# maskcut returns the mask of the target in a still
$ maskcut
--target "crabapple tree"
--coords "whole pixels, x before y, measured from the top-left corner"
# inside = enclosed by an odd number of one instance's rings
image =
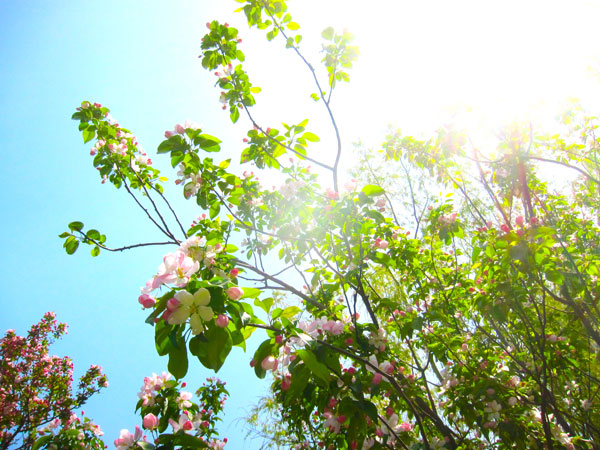
[[[50,356],[48,347],[67,332],[66,324],[56,322],[54,313],[47,312],[38,324],[33,325],[25,337],[16,335],[14,330],[8,330],[0,340],[0,449],[65,448],[81,449],[85,448],[104,449],[104,443],[98,438],[103,434],[100,427],[86,417],[78,417],[75,411],[82,407],[90,397],[108,385],[106,377],[99,366],[91,366],[80,379],[75,393],[72,392],[73,374],[73,363],[69,357]]]
[[[581,115],[560,126],[560,133],[543,133],[530,126],[510,126],[491,148],[477,148],[457,130],[446,128],[425,141],[391,132],[380,150],[351,181],[344,182],[339,167],[345,152],[331,97],[340,83],[350,80],[348,73],[358,53],[348,32],[322,31],[324,72],[319,72],[302,51],[300,29],[282,0],[238,0],[250,26],[265,31],[269,41],[280,38],[305,67],[316,91],[306,93],[325,110],[334,144],[329,152],[311,150],[320,139],[305,120],[276,128],[263,125],[255,96],[260,92],[245,69],[241,41],[237,29],[213,20],[201,43],[201,64],[216,75],[220,99],[232,122],[248,124],[247,136],[237,153],[246,170],[232,170],[229,159],[218,160],[222,142],[192,122],[174,125],[158,148],[178,171],[176,183],[199,216],[189,228],[184,227],[165,195],[162,178],[132,132],[113,120],[105,106],[84,101],[74,114],[85,142],[96,140],[90,152],[102,182],[124,190],[143,210],[163,240],[109,248],[106,236],[75,221],[62,236],[67,253],[73,253],[83,243],[91,246],[92,255],[147,245],[173,246],[142,289],[138,300],[154,330],[157,353],[168,357],[168,369],[178,380],[187,374],[189,358],[196,357],[206,368],[218,371],[234,346],[242,346],[256,329],[264,336],[250,363],[257,378],[267,377],[286,433],[296,448],[363,449],[417,449],[600,448],[600,393],[598,279],[600,265],[598,216],[600,177],[596,119]],[[171,418],[174,440],[193,435],[194,412]],[[278,189],[262,187],[252,170],[275,171],[285,178]],[[570,182],[560,184],[545,167],[559,167]],[[121,436],[127,446],[141,437]],[[387,171],[396,175],[396,183],[390,184]]]

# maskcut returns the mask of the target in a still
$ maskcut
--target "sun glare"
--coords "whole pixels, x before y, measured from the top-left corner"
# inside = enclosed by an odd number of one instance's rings
[[[596,26],[594,22],[600,15],[600,2],[579,1],[564,2],[544,1],[377,1],[366,6],[364,2],[351,0],[335,1],[324,2],[315,27],[333,25],[346,28],[355,34],[361,54],[351,74],[351,84],[345,92],[351,92],[352,99],[337,108],[352,116],[350,129],[363,134],[356,137],[365,139],[365,132],[376,131],[381,136],[382,127],[390,123],[408,132],[412,130],[425,131],[437,126],[457,110],[467,108],[492,125],[514,120],[546,119],[544,115],[555,116],[566,98],[575,97],[595,106],[600,98],[600,81],[587,69],[600,61]],[[365,121],[374,123],[366,128]]]

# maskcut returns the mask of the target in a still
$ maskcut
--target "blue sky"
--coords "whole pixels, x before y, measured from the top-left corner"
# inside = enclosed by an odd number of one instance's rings
[[[262,34],[247,31],[233,1],[121,1],[87,2],[26,0],[0,3],[0,173],[3,184],[0,194],[2,207],[0,272],[5,276],[0,331],[13,327],[22,334],[47,311],[54,310],[59,320],[69,324],[70,332],[54,351],[71,356],[79,373],[92,364],[103,365],[111,385],[84,409],[102,427],[110,449],[121,428],[131,428],[140,423],[132,411],[144,376],[166,369],[166,361],[155,354],[152,328],[144,323],[145,315],[137,303],[138,289],[156,270],[165,249],[152,248],[91,258],[86,248],[69,258],[57,237],[70,221],[78,220],[105,233],[111,246],[154,240],[156,234],[125,193],[101,183],[70,114],[85,99],[107,105],[122,125],[132,130],[156,163],[172,179],[165,159],[153,153],[166,130],[187,119],[197,121],[206,132],[221,137],[225,155],[236,160],[246,124],[233,128],[220,108],[213,75],[205,72],[197,59],[206,22],[216,18],[239,27],[244,41],[248,69],[262,90],[257,108],[263,123],[298,122],[310,115],[326,150],[330,138],[308,96],[312,91],[301,65],[278,44],[268,45]],[[422,2],[377,2],[368,9],[357,0],[289,2],[305,32],[306,46],[313,61],[319,61],[318,40],[308,38],[330,24],[353,30],[362,53],[349,87],[340,88],[340,99],[334,99],[347,146],[359,139],[373,146],[380,142],[389,122],[411,133],[435,129],[462,100],[498,121],[528,113],[530,105],[556,105],[570,94],[598,98],[597,84],[584,85],[585,66],[598,62],[593,20],[599,8],[591,2],[574,2],[570,9],[551,2],[536,2],[520,7],[518,2],[506,2],[504,9],[487,10],[478,2]],[[267,384],[255,378],[248,365],[250,355],[237,351],[218,375],[228,383],[231,394],[222,435],[229,438],[231,450],[251,448],[236,422],[267,389]],[[191,203],[186,203],[174,185],[167,192],[186,225],[201,212]],[[196,364],[190,369],[189,384],[194,387],[213,374]]]

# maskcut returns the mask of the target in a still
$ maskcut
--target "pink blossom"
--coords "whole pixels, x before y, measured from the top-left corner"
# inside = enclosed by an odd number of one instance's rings
[[[339,433],[340,429],[340,424],[337,419],[331,412],[327,411],[323,414],[326,419],[326,420],[323,424],[325,428],[326,428],[331,432],[335,433],[335,434]]]
[[[378,249],[382,249],[384,250],[388,248],[389,244],[390,243],[386,240],[379,238],[377,238],[373,244],[373,247]]]
[[[223,441],[219,440],[212,440],[208,443],[208,447],[215,450],[219,450],[224,448],[226,443],[227,443],[227,439],[226,437]]]
[[[166,131],[165,131],[164,135],[167,139],[171,137],[175,134],[173,131],[168,130]]]
[[[179,287],[184,287],[188,282],[191,276],[192,275],[199,270],[199,263],[178,250],[174,253],[170,253],[165,256],[162,263],[159,267],[157,275],[155,276],[151,287],[154,289],[158,288],[162,284],[168,284],[172,283]]]
[[[405,422],[402,422],[402,423],[398,425],[398,430],[402,432],[408,432],[412,430],[413,429],[413,425],[409,423]]]
[[[183,410],[184,409],[190,408],[193,404],[189,401],[192,397],[192,394],[189,392],[181,391],[179,395],[176,400],[178,407]]]
[[[393,364],[388,361],[384,361],[384,362],[380,364],[379,368],[384,372],[390,375],[393,374],[394,370],[394,368]]]
[[[146,429],[152,429],[157,427],[159,422],[157,417],[154,414],[150,413],[143,417],[143,427]]]
[[[228,288],[226,291],[227,296],[232,300],[238,300],[242,297],[244,293],[242,289],[236,286],[235,286]]]
[[[328,199],[332,200],[336,200],[339,199],[339,193],[328,188],[326,191],[326,195]]]
[[[339,335],[343,332],[344,328],[344,323],[339,320],[335,321],[331,320],[326,322],[321,326],[323,330],[328,332],[335,336]]]
[[[379,385],[382,380],[382,375],[379,373],[375,373],[373,376],[372,383],[376,385]]]
[[[185,132],[185,128],[180,124],[176,124],[174,128],[176,133],[183,135]]]
[[[352,179],[344,184],[344,187],[346,191],[351,192],[355,190],[356,190],[358,184],[358,180],[354,179]]]
[[[135,443],[142,438],[142,432],[139,426],[137,426],[134,434],[130,433],[128,429],[122,429],[120,433],[120,437],[113,442],[117,450],[126,450],[134,447]]]
[[[235,268],[231,270],[229,274],[231,278],[234,278],[238,276],[239,272],[239,270]]]
[[[193,429],[194,428],[194,424],[193,423],[189,418],[187,414],[182,414],[179,419],[176,423],[173,419],[169,419],[169,423],[172,427],[173,428],[173,432],[176,433],[180,430],[189,431]]]
[[[222,328],[223,328],[227,327],[229,322],[229,318],[226,316],[222,314],[219,314],[216,320],[217,327],[218,326]]]

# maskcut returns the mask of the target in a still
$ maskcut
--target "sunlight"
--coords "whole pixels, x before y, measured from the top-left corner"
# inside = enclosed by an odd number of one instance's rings
[[[381,1],[365,7],[363,2],[351,0],[320,2],[318,21],[312,13],[315,25],[304,32],[305,36],[329,24],[348,28],[355,35],[361,54],[351,74],[351,85],[339,93],[340,111],[349,112],[348,127],[358,138],[369,141],[380,139],[388,122],[408,133],[426,132],[446,121],[457,110],[466,107],[490,124],[499,124],[516,119],[528,120],[546,113],[553,117],[568,96],[595,102],[600,98],[600,83],[590,75],[588,67],[597,63],[600,57],[594,20],[600,16],[600,6],[597,2],[507,1],[496,3],[476,1],[425,1],[421,2]],[[352,99],[342,99],[348,93]]]

